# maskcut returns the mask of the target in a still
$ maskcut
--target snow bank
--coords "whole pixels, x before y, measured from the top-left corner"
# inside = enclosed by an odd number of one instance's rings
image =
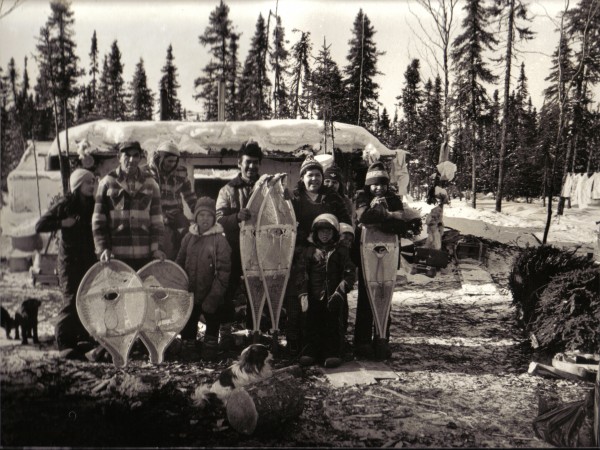
[[[451,204],[444,207],[444,222],[446,226],[457,229],[464,234],[469,234],[510,244],[522,246],[527,244],[538,245],[536,237],[541,240],[545,226],[547,211],[540,201],[536,200],[532,203],[520,202],[503,202],[501,214],[495,211],[495,200],[491,198],[477,198],[477,209],[473,209],[466,201],[452,200]],[[600,219],[600,207],[589,207],[585,209],[573,208],[564,210],[563,216],[552,216],[548,239],[548,243],[560,246],[576,247],[581,245],[585,249],[593,248],[596,244],[598,237],[598,227],[594,222]],[[426,214],[432,209],[433,205],[428,205],[424,202],[409,202],[410,206],[421,210],[422,214]],[[553,205],[553,213],[556,213],[556,205]]]

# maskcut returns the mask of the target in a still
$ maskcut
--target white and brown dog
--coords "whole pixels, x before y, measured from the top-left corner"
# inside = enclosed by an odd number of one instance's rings
[[[267,347],[261,344],[252,344],[243,350],[238,361],[223,371],[212,385],[202,385],[197,388],[192,398],[195,405],[202,408],[208,404],[211,397],[216,396],[226,406],[228,400],[233,390],[259,381],[263,379],[269,378],[272,374],[271,362],[273,357]]]

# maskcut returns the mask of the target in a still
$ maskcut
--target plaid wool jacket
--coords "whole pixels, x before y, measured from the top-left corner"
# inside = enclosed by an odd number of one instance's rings
[[[183,166],[178,165],[173,171],[166,175],[162,174],[157,166],[152,164],[148,166],[151,174],[159,186],[161,198],[161,203],[163,215],[167,221],[172,220],[179,214],[183,214],[183,209],[182,196],[193,213],[197,198],[190,181],[188,177],[187,169]]]
[[[134,181],[128,184],[125,173],[119,167],[102,178],[99,184],[95,200],[94,212],[92,218],[92,230],[97,254],[109,248],[117,259],[140,259],[149,258],[155,250],[159,249],[159,242],[164,230],[160,193],[159,187],[148,171],[139,169]]]

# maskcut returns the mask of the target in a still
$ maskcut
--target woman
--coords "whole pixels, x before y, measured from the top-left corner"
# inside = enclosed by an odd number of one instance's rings
[[[301,165],[300,178],[297,188],[293,191],[292,203],[298,225],[294,258],[286,295],[286,311],[288,323],[286,332],[288,344],[288,350],[292,355],[297,354],[300,349],[300,323],[302,310],[298,296],[299,292],[299,279],[298,274],[303,272],[300,256],[308,244],[307,240],[310,235],[313,222],[316,217],[322,214],[333,214],[339,222],[351,223],[351,213],[347,209],[341,196],[323,184],[324,175],[322,165],[310,154]]]
[[[350,213],[352,221],[348,223],[354,226],[355,224],[355,217],[354,206],[351,199],[346,195],[345,190],[344,182],[342,174],[341,168],[334,164],[325,170],[324,175],[324,185],[328,187],[339,194],[342,198],[344,202],[345,207]]]
[[[94,208],[94,195],[96,183],[96,179],[93,173],[87,170],[79,168],[70,175],[69,183],[71,192],[61,199],[44,214],[36,224],[36,233],[60,231],[60,237],[57,266],[60,286],[64,297],[64,303],[55,326],[55,335],[57,344],[62,356],[69,359],[84,359],[85,352],[93,347],[92,340],[79,319],[76,309],[76,296],[79,285],[82,279],[91,266],[97,261],[92,233],[91,220]]]

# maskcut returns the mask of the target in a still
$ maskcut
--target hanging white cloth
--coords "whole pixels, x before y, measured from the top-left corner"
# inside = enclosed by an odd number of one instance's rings
[[[398,193],[400,196],[408,194],[409,174],[406,159],[407,151],[399,149],[397,149],[396,154],[392,162],[392,169],[390,174],[390,178],[393,183],[397,183],[398,189]]]
[[[441,176],[439,180],[444,181],[446,180],[451,182],[454,177],[457,169],[457,167],[455,164],[449,161],[440,162],[436,167]]]
[[[571,192],[573,185],[573,174],[568,172],[565,182],[561,191],[561,197],[565,197],[566,198],[571,197]]]
[[[593,184],[591,196],[592,199],[596,200],[600,199],[600,172],[595,172],[593,175]]]
[[[574,174],[573,179],[573,185],[571,191],[571,198],[572,204],[575,204],[579,205],[581,194],[580,192],[583,174]]]
[[[582,178],[580,182],[579,193],[579,197],[578,208],[583,209],[587,207],[591,199],[591,193],[593,182],[593,178],[588,176],[587,174],[582,174]]]

